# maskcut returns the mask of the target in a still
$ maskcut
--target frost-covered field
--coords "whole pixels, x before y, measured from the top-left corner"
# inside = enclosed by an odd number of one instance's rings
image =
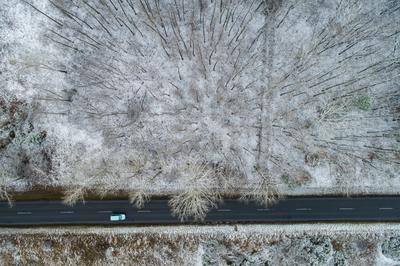
[[[325,224],[307,225],[298,225],[262,225],[193,227],[195,226],[138,228],[127,227],[123,228],[72,228],[4,229],[0,230],[0,265],[6,265],[289,265],[341,265],[376,265],[381,266],[400,265],[400,228],[398,224],[334,225]]]
[[[69,200],[79,199],[88,189],[96,189],[102,194],[118,189],[130,190],[132,201],[141,202],[151,193],[177,193],[184,198],[189,195],[212,202],[218,198],[216,192],[241,192],[264,201],[277,194],[334,193],[398,193],[400,186],[399,106],[400,68],[400,2],[395,0],[270,1],[174,0],[108,0],[67,1],[57,0],[0,0],[0,191],[7,187],[56,186],[66,187]]]

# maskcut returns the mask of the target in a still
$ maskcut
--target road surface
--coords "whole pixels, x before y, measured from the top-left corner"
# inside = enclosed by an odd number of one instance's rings
[[[297,197],[293,198],[287,198],[268,208],[256,204],[251,202],[245,203],[235,200],[226,200],[216,209],[211,210],[205,219],[204,222],[285,222],[339,221],[395,221],[400,222],[400,197],[361,197],[357,198],[325,197]],[[80,224],[173,224],[182,222],[177,218],[172,216],[167,200],[153,200],[147,203],[143,209],[137,209],[124,200],[105,200],[103,201],[89,201],[70,207],[64,205],[59,201],[17,201],[11,209],[6,202],[0,202],[0,225],[27,225]],[[111,212],[125,212],[128,220],[119,222],[109,222]]]

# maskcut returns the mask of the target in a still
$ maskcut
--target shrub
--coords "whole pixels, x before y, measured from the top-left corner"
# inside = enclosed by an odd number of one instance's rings
[[[283,174],[281,177],[282,181],[291,189],[302,186],[310,182],[311,182],[312,177],[311,176],[308,172],[299,170],[298,173],[290,175],[287,173]]]
[[[352,104],[352,105],[360,110],[365,111],[367,111],[371,109],[372,101],[371,97],[367,95],[361,95],[353,99]]]
[[[397,261],[400,260],[400,237],[391,237],[388,239],[384,240],[381,246],[382,252],[383,255],[389,258]]]

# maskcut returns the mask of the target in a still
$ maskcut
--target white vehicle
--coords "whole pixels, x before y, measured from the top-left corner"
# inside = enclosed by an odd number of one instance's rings
[[[110,217],[110,221],[122,221],[126,220],[126,216],[125,213],[112,213]]]

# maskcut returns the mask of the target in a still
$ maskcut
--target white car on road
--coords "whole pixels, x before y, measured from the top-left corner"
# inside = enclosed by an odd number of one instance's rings
[[[110,221],[122,221],[126,220],[126,214],[124,213],[112,213],[110,217]]]

